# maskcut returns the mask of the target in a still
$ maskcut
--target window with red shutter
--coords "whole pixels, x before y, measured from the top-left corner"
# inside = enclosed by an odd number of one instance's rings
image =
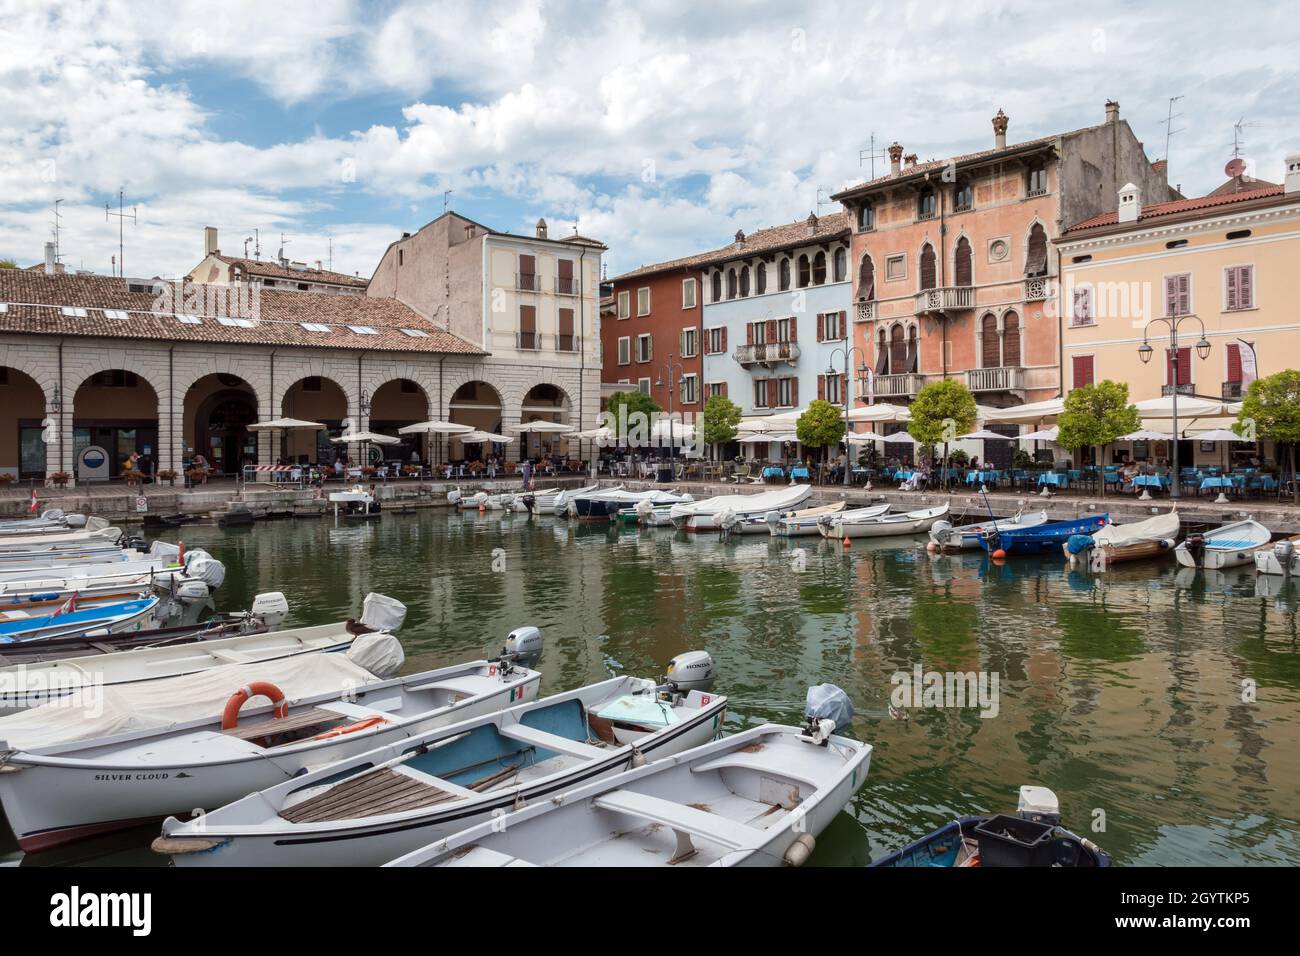
[[[1191,278],[1190,274],[1165,276],[1165,303],[1167,316],[1185,315],[1190,313],[1190,294]]]
[[[959,287],[970,287],[973,283],[972,251],[969,241],[963,236],[959,241],[955,252],[954,275],[955,285]]]
[[[825,341],[825,318],[824,314],[818,313],[816,317],[816,341],[820,342]]]
[[[777,324],[776,320],[767,320],[765,327],[765,342],[770,343],[775,343],[778,341],[777,330]]]
[[[827,391],[826,384],[826,376],[820,373],[817,377],[817,398],[820,400],[826,400]]]
[[[982,368],[998,368],[1001,363],[1001,351],[996,317],[990,313],[984,316],[981,323]]]
[[[1226,293],[1226,310],[1236,310],[1253,308],[1253,265],[1229,267],[1225,269]]]
[[[570,308],[559,308],[558,313],[558,340],[557,348],[561,351],[576,351],[576,346],[574,329],[575,327],[574,310]]]
[[[577,290],[574,278],[574,261],[561,258],[558,263],[557,292],[561,294],[576,294]]]
[[[727,329],[723,326],[721,333],[720,351],[724,353],[727,351]]]
[[[890,372],[894,374],[903,374],[907,369],[907,345],[903,327],[896,325],[890,332]]]
[[[797,326],[798,320],[797,316],[791,316],[788,321],[788,342],[797,342]]]
[[[519,262],[518,288],[525,290],[537,290],[539,286],[537,281],[535,260],[534,256],[520,254]]]
[[[534,306],[521,306],[519,317],[519,349],[539,349],[536,332],[536,310]]]
[[[755,325],[752,323],[746,323],[746,345],[755,345],[754,338]]]
[[[1227,361],[1226,382],[1241,384],[1242,374],[1240,346],[1236,343],[1230,343],[1225,346]]]
[[[726,382],[722,382],[720,388],[720,394],[725,397],[728,395],[728,385]]]
[[[799,408],[799,380],[793,377],[790,381],[790,405],[795,408]]]
[[[1177,349],[1177,385],[1184,386],[1191,384],[1191,375],[1190,348],[1185,347]],[[1166,348],[1167,362],[1167,374],[1166,385],[1174,385],[1174,372],[1175,350]]]
[[[920,258],[920,290],[934,289],[936,285],[936,260],[934,250],[930,244],[926,243],[922,250]]]
[[[1077,388],[1092,384],[1094,379],[1094,356],[1074,356],[1072,360],[1073,370],[1073,387]]]

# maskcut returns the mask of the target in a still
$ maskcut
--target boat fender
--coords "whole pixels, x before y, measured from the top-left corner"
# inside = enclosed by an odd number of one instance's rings
[[[361,731],[389,723],[387,718],[376,715],[355,722],[351,724],[336,726],[311,738],[315,740],[325,740]]]
[[[284,718],[288,713],[288,703],[286,697],[276,685],[265,681],[254,681],[234,693],[226,703],[222,717],[222,731],[236,728],[238,724],[238,714],[244,704],[253,697],[260,696],[268,697],[273,703],[273,717]]]
[[[1160,539],[1159,545],[1161,550],[1168,550],[1173,549],[1176,545],[1175,539],[1170,538]]]
[[[784,855],[784,861],[787,865],[795,867],[802,866],[810,857],[815,847],[815,838],[810,834],[804,833],[799,835],[787,849]]]

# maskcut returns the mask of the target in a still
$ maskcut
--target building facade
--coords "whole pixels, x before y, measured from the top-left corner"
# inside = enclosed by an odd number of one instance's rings
[[[1296,266],[1300,261],[1300,153],[1288,157],[1284,185],[1217,191],[1203,198],[1148,204],[1139,186],[1129,183],[1117,192],[1118,210],[1076,224],[1058,240],[1061,268],[1058,309],[1064,318],[1063,371],[1065,390],[1105,379],[1128,383],[1133,402],[1169,395],[1176,386],[1179,394],[1235,403],[1253,379],[1297,366],[1300,356],[1300,318],[1294,313]],[[1197,441],[1184,438],[1179,449],[1179,461],[1214,464],[1221,460],[1222,448],[1201,448]],[[1160,319],[1178,319],[1178,351],[1171,349],[1169,326]],[[1145,364],[1138,350],[1146,340],[1154,350]],[[1210,347],[1203,358],[1195,347],[1203,334]],[[1167,458],[1160,448],[1133,457]],[[1203,422],[1184,421],[1181,426],[1203,426]]]
[[[993,119],[995,144],[990,150],[922,164],[895,142],[890,148],[891,173],[837,194],[852,222],[853,323],[856,341],[872,368],[871,387],[858,399],[907,403],[927,383],[955,376],[985,405],[1004,406],[1053,398],[1060,393],[1060,337],[1053,290],[1059,267],[1051,245],[1068,225],[1115,208],[1117,187],[1131,180],[1162,200],[1175,197],[1165,180],[1163,163],[1152,164],[1115,103],[1107,103],[1105,121],[1097,126],[1008,146],[1008,117],[1000,111]]]
[[[367,284],[366,279],[324,269],[319,261],[312,267],[304,262],[295,262],[281,256],[273,260],[250,259],[223,255],[219,249],[218,230],[214,227],[204,227],[204,258],[186,277],[186,281],[216,286],[240,286],[280,291],[299,291],[330,294],[364,294]]]

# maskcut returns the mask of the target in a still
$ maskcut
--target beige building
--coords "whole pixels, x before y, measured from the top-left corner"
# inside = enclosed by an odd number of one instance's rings
[[[219,249],[218,232],[215,227],[204,227],[204,257],[196,267],[185,277],[186,281],[217,286],[240,286],[280,291],[299,291],[332,294],[364,294],[367,284],[366,279],[324,269],[318,260],[313,267],[303,262],[295,262],[281,256],[273,260],[253,259],[223,255]]]
[[[1066,391],[1104,378],[1128,383],[1133,402],[1173,393],[1232,403],[1239,400],[1252,379],[1300,366],[1300,320],[1293,305],[1300,293],[1300,154],[1288,158],[1284,185],[1230,183],[1206,197],[1149,204],[1142,189],[1130,183],[1117,191],[1118,211],[1094,217],[1067,229],[1057,243],[1062,272],[1057,308],[1062,316],[1062,372]],[[1194,432],[1226,421],[1183,420],[1179,461],[1213,464],[1221,460],[1222,449],[1201,449]],[[1138,457],[1167,458],[1168,448],[1144,448]],[[1177,321],[1177,351],[1172,350],[1168,320]],[[1153,350],[1144,364],[1139,350],[1146,340]],[[1196,349],[1203,335],[1209,349]]]

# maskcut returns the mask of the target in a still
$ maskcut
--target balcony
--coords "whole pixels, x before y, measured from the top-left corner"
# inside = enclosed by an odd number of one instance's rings
[[[576,352],[580,350],[580,340],[578,336],[571,334],[560,334],[556,336],[556,350],[562,352]]]
[[[536,351],[541,349],[541,335],[534,331],[521,331],[516,333],[516,348],[519,350]]]
[[[768,344],[751,344],[738,346],[734,356],[735,360],[743,366],[762,365],[770,367],[782,363],[794,363],[800,356],[800,346],[794,342],[779,342]]]
[[[555,288],[557,294],[562,295],[577,296],[580,291],[578,279],[575,277],[565,277],[557,276],[555,280]]]
[[[914,373],[906,373],[890,375],[877,375],[874,379],[874,392],[877,399],[896,397],[915,397],[923,384],[921,375]]]
[[[914,313],[918,315],[942,312],[968,310],[974,309],[974,289],[970,287],[946,287],[921,291],[916,295]]]
[[[541,292],[540,277],[535,274],[522,274],[516,274],[516,289],[522,291]]]
[[[861,322],[871,321],[875,319],[876,315],[876,302],[872,300],[856,302],[856,321]]]
[[[970,392],[988,392],[1019,391],[1023,389],[1023,368],[1017,367],[998,367],[967,370],[966,375],[966,386]]]
[[[1046,301],[1051,295],[1051,281],[1049,276],[1040,276],[1025,279],[1025,301]]]
[[[1221,395],[1222,399],[1235,401],[1242,399],[1247,389],[1240,380],[1235,382],[1223,382]]]

